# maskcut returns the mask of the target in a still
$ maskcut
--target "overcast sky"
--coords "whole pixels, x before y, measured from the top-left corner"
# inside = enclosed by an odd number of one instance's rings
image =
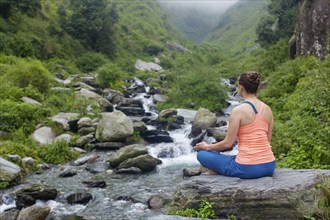
[[[220,10],[222,11],[226,9],[230,6],[238,1],[239,0],[157,0],[160,2],[167,5],[178,6],[190,8],[198,8],[206,10],[214,11],[218,11]]]

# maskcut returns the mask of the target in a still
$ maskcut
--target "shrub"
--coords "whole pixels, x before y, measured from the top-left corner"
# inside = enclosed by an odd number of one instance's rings
[[[116,65],[112,63],[108,63],[97,69],[96,74],[97,72],[97,80],[100,85],[104,87],[109,87],[113,89],[117,89],[120,88],[121,83],[122,79],[125,75],[125,72],[124,72]]]
[[[36,124],[40,121],[45,117],[48,116],[48,110],[42,107],[37,105],[33,105],[25,103],[20,103],[9,100],[2,100],[0,107],[0,122],[1,120],[0,129],[2,131],[6,131],[11,132],[9,131],[15,130],[21,127],[26,134],[27,134],[33,131]]]
[[[99,53],[91,52],[89,52],[84,54],[77,59],[76,64],[81,71],[85,73],[91,72],[104,65],[108,60],[105,55],[103,55]]]
[[[207,218],[214,218],[216,217],[216,213],[215,212],[213,209],[213,204],[215,203],[211,203],[204,200],[202,200],[199,205],[199,209],[198,210],[191,208],[180,210],[175,211],[175,214],[178,215],[186,217],[195,217],[204,219]]]
[[[59,164],[75,159],[79,156],[79,152],[75,152],[70,149],[70,144],[68,143],[64,140],[59,140],[51,144],[46,145],[41,148],[39,148],[39,155],[42,160],[48,163]]]
[[[8,80],[12,82],[14,86],[16,86],[22,88],[28,87],[30,85],[34,87],[41,93],[47,93],[50,87],[51,81],[51,76],[50,72],[46,69],[40,61],[36,60],[26,60],[20,59],[15,65],[11,65],[11,66],[12,67],[8,68],[6,76]]]

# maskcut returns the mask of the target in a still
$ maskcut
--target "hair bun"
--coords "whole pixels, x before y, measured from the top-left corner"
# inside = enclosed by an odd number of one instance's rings
[[[248,77],[248,81],[253,84],[258,85],[259,85],[260,81],[260,74],[254,71],[250,71],[247,73]]]

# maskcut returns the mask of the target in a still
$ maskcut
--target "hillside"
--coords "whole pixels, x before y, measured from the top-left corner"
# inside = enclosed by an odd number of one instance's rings
[[[221,18],[217,28],[211,33],[206,37],[205,41],[218,46],[231,55],[235,55],[251,51],[257,47],[255,42],[257,38],[256,32],[256,28],[260,20],[263,16],[267,14],[267,6],[270,1],[264,0],[266,1],[241,1],[235,4],[229,8]]]

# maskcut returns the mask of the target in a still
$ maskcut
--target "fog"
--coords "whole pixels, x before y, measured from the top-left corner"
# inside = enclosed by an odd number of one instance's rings
[[[224,11],[233,4],[239,1],[237,0],[158,0],[159,3],[163,5],[169,7],[176,7],[193,9],[197,9],[210,12],[211,13],[216,13],[220,11]]]

